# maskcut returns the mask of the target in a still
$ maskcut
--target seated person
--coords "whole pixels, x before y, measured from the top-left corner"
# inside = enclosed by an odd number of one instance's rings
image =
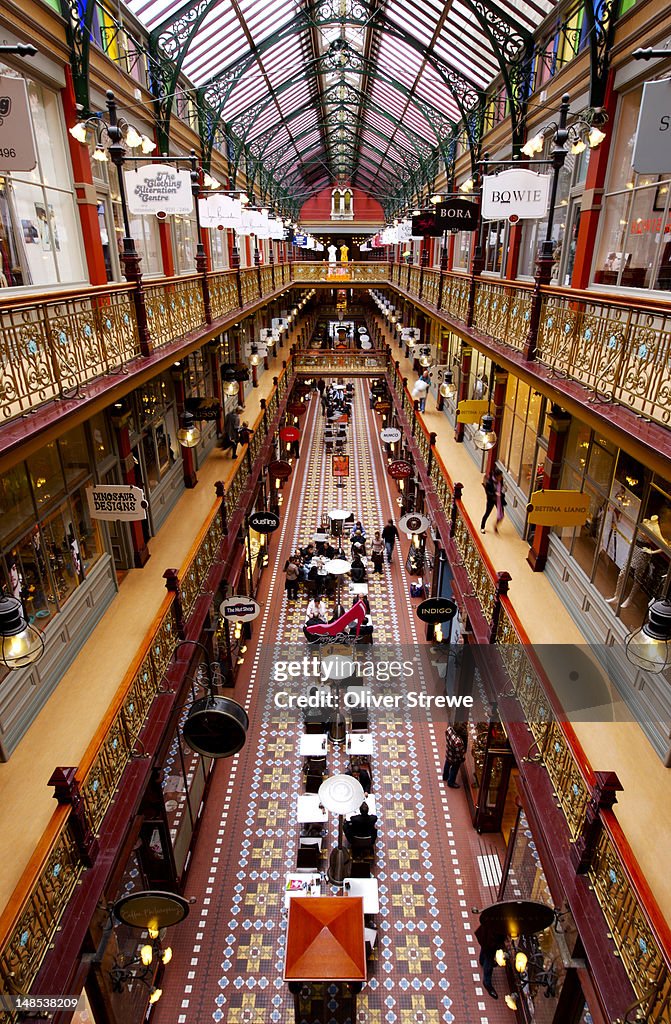
[[[328,541],[324,544],[324,548],[322,554],[327,559],[331,559],[335,557],[336,548]]]
[[[315,545],[311,540],[305,547],[300,550],[300,554],[304,562],[311,562],[315,554]]]
[[[361,535],[365,540],[366,533],[361,521],[357,521],[354,526],[353,532],[357,532],[361,534]]]
[[[366,580],[366,569],[359,555],[355,555],[351,564],[350,577],[353,583],[364,583]]]
[[[326,605],[321,595],[310,599],[307,607],[305,623],[309,625],[317,623],[327,623],[327,618],[328,614]]]
[[[350,536],[350,540],[352,552],[351,553],[366,556],[365,539],[359,530],[354,529]]]
[[[344,822],[344,831],[347,838],[351,843],[352,837],[369,840],[373,844],[377,838],[377,830],[375,826],[377,819],[377,815],[370,815],[367,803],[364,801],[360,807],[359,814],[353,816]]]

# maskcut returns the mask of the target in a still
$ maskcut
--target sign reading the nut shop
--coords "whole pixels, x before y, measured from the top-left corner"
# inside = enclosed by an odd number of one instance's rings
[[[528,523],[543,526],[583,526],[588,519],[590,504],[590,498],[588,494],[572,490],[543,490],[532,493],[530,501],[527,505]]]

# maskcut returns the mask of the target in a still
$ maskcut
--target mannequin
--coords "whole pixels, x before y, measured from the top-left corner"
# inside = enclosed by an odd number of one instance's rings
[[[337,260],[337,249],[335,245],[331,244],[327,249],[328,255],[328,260],[329,264],[334,264]]]
[[[663,548],[652,548],[649,540],[639,537],[631,557],[630,567],[633,584],[628,596],[621,606],[623,608],[629,607],[640,592],[648,574],[652,556],[663,553]],[[619,572],[614,595],[607,599],[607,603],[616,604],[622,596],[624,590],[627,574],[626,563]],[[651,532],[664,541],[657,515],[643,521],[643,525]]]
[[[343,244],[340,248],[340,258],[342,263],[348,263],[348,257],[349,249],[347,245]]]

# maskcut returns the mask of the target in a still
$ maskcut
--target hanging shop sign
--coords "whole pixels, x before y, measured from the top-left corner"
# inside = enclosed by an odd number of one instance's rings
[[[294,234],[293,239],[293,245],[300,247],[307,247],[308,242],[308,238],[307,234]]]
[[[224,195],[210,195],[198,200],[201,226],[214,229],[221,228],[235,228],[240,224],[242,213],[242,205],[240,201]]]
[[[455,197],[435,206],[435,217],[441,233],[446,230],[471,231],[477,230],[479,226],[479,209],[477,204],[471,201],[457,197]]]
[[[671,79],[644,83],[632,159],[632,167],[640,174],[661,174],[671,171]]]
[[[397,460],[390,463],[387,468],[387,472],[393,479],[398,480],[409,478],[414,472],[413,466],[409,463],[401,460]]]
[[[145,890],[128,894],[115,902],[112,909],[116,919],[130,927],[155,931],[180,923],[188,915],[190,907],[188,901],[179,895],[169,892]]]
[[[391,403],[386,400],[378,400],[374,407],[374,411],[382,415],[388,414],[391,410]]]
[[[403,327],[401,334],[402,341],[410,340],[415,342],[419,342],[421,338],[421,329],[417,327]]]
[[[417,617],[423,622],[429,624],[434,624],[451,621],[456,616],[458,609],[456,604],[447,598],[435,597],[424,601],[419,604],[416,609]]]
[[[585,524],[589,515],[590,505],[590,498],[588,494],[573,490],[541,490],[533,493],[527,506],[528,518],[528,523],[544,526],[581,526]]]
[[[438,236],[443,233],[443,229],[438,227],[436,217],[433,212],[426,212],[412,217],[412,236],[416,238],[431,236]]]
[[[471,400],[464,400],[458,403],[457,408],[457,423],[479,423],[480,419],[487,413],[488,407],[488,402],[484,399],[475,399]]]
[[[219,612],[222,617],[231,622],[238,622],[242,623],[252,621],[259,616],[261,609],[259,604],[252,598],[244,596],[233,595],[222,601],[219,607]]]
[[[430,522],[428,518],[418,513],[409,513],[401,518],[399,522],[399,527],[406,535],[410,536],[423,533],[429,528]]]
[[[292,470],[291,464],[285,461],[279,460],[270,463],[268,467],[269,476],[273,479],[285,480],[290,477]]]
[[[192,414],[194,418],[203,421],[216,421],[221,413],[221,406],[219,402],[215,397],[200,396],[192,396],[185,399],[185,407],[186,411]]]
[[[291,426],[280,428],[279,435],[280,441],[288,443],[298,441],[300,437],[300,431],[298,428]]]
[[[279,516],[273,512],[262,510],[251,513],[248,520],[249,527],[258,533],[263,534],[269,534],[275,532],[278,528],[280,524]]]
[[[482,218],[488,220],[508,219],[512,216],[518,219],[543,218],[547,214],[551,179],[551,175],[542,175],[528,169],[514,168],[495,175],[487,175],[483,177],[482,192]]]
[[[87,488],[87,495],[91,517],[95,519],[106,521],[133,521],[147,519],[148,504],[143,490],[138,487],[127,485],[109,485],[99,484]]]
[[[307,406],[302,402],[292,402],[288,404],[286,410],[288,415],[300,417],[304,415],[307,410]]]
[[[31,171],[36,167],[37,159],[27,87],[24,79],[2,76],[0,80],[0,170],[5,171]],[[23,221],[24,233],[27,221]]]
[[[349,455],[334,455],[332,457],[332,476],[335,478],[340,478],[349,477]]]
[[[401,440],[401,431],[396,428],[390,427],[384,429],[380,432],[380,436],[383,443],[388,444],[394,444]]]
[[[125,183],[128,199],[128,207],[131,213],[138,215],[159,214],[190,214],[193,207],[190,171],[178,170],[168,165],[151,164],[124,172]]]

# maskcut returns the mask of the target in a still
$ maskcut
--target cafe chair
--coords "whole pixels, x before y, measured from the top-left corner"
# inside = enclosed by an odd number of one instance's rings
[[[367,836],[364,837],[352,835],[350,840],[350,844],[353,860],[361,860],[372,861],[374,856],[374,851],[375,841],[371,838]]]
[[[305,734],[322,734],[326,731],[324,727],[324,722],[320,719],[306,718],[304,725],[305,725]]]
[[[319,869],[321,865],[321,850],[317,845],[308,847],[299,847],[297,854],[297,862],[296,867],[298,871],[314,871]]]
[[[325,775],[321,773],[318,774],[308,773],[305,776],[305,792],[309,794],[315,794],[319,792],[320,787],[324,780]]]
[[[369,725],[367,713],[364,709],[361,711],[352,711],[351,716],[350,731],[354,733],[364,733],[369,731]]]
[[[366,952],[367,956],[371,956],[377,943],[377,929],[366,926],[364,928],[364,936]]]
[[[351,877],[358,878],[371,878],[371,864],[367,861],[361,861],[353,860],[351,868]]]

